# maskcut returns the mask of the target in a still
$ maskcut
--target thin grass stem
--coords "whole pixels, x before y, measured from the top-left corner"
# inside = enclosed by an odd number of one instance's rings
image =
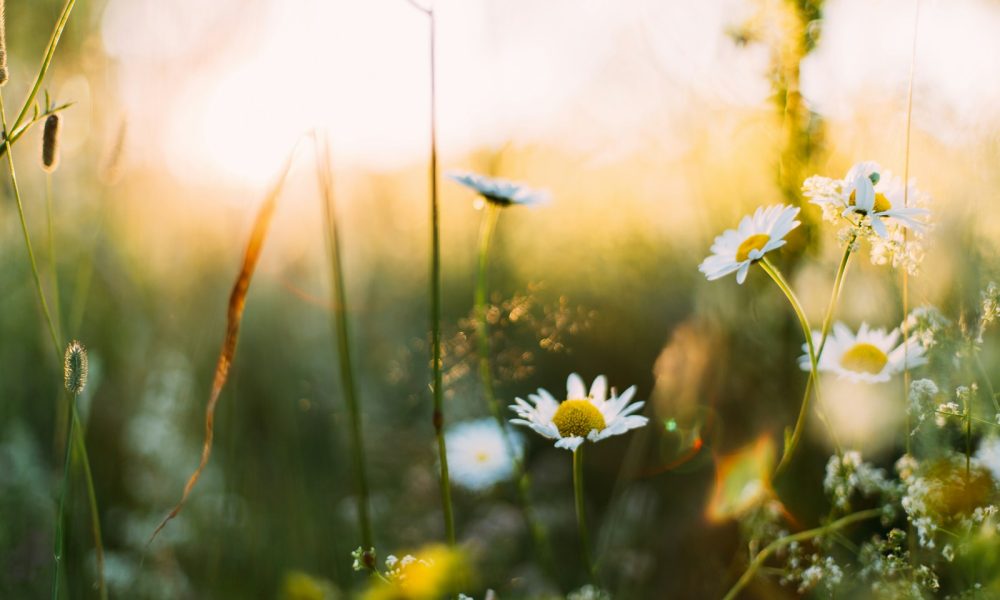
[[[365,451],[362,431],[361,416],[352,362],[345,286],[340,247],[340,241],[335,210],[329,147],[325,138],[321,147],[317,138],[316,145],[317,174],[321,188],[326,226],[325,230],[330,260],[331,294],[332,312],[331,324],[337,343],[339,368],[345,401],[349,413],[352,454],[357,492],[358,517],[363,551],[368,552],[373,546],[373,539],[369,501],[369,489],[366,471]],[[374,565],[374,557],[364,563]]]
[[[436,21],[434,11],[432,7],[423,12],[427,15],[429,24],[430,102],[430,203],[431,247],[430,308],[433,410],[432,420],[437,441],[440,469],[440,483],[444,524],[447,542],[453,546],[456,540],[444,426],[443,397],[443,380],[441,354],[441,275],[440,222],[438,188],[436,65]]]
[[[65,502],[68,492],[69,476],[72,446],[67,443],[64,450],[64,467],[60,489],[54,538],[54,548],[53,555],[55,563],[53,571],[52,600],[58,600],[63,566],[63,556],[65,545],[65,534],[64,530],[65,516]],[[75,431],[76,420],[68,416],[69,428],[68,437],[74,435]],[[72,398],[66,410],[70,410],[74,404]]]

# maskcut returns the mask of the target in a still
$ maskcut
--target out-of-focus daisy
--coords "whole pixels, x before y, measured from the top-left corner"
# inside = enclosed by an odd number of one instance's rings
[[[485,200],[501,206],[520,205],[530,206],[544,204],[550,202],[550,194],[544,190],[534,190],[522,184],[498,178],[493,178],[469,172],[448,172],[447,177],[475,191]]]
[[[513,459],[503,433],[494,419],[487,418],[455,424],[446,433],[446,443],[451,480],[473,491],[484,490],[501,481],[509,479],[513,472]],[[514,451],[519,457],[523,446],[522,436],[511,433],[510,441]]]
[[[818,371],[823,372],[830,372],[856,382],[876,383],[889,381],[891,377],[907,368],[912,368],[926,363],[925,350],[913,337],[899,344],[900,332],[898,328],[887,333],[884,329],[870,329],[863,323],[856,335],[845,325],[839,322],[834,325],[818,363]],[[809,356],[806,354],[799,358],[800,367],[804,370],[810,370]],[[820,332],[813,331],[814,345],[819,346],[822,337]]]
[[[629,403],[635,394],[637,387],[631,386],[618,396],[613,389],[609,398],[606,378],[602,375],[595,379],[588,393],[581,377],[574,373],[567,378],[567,399],[559,403],[547,390],[539,389],[537,394],[529,395],[530,403],[520,398],[510,408],[517,413],[518,418],[511,419],[511,423],[527,426],[545,437],[556,440],[555,446],[574,451],[586,440],[594,442],[646,425],[648,418],[632,414],[644,407],[644,402]]]
[[[975,455],[982,465],[992,473],[994,480],[1000,481],[1000,437],[993,436],[989,437],[985,437],[981,440],[979,449]]]
[[[762,258],[768,252],[786,244],[784,237],[801,223],[795,219],[800,209],[782,204],[773,206],[758,208],[752,216],[745,216],[740,222],[737,228],[727,230],[716,238],[711,248],[712,255],[706,258],[699,266],[699,270],[706,275],[708,280],[716,280],[733,272],[737,272],[737,283],[742,284],[751,265]]]

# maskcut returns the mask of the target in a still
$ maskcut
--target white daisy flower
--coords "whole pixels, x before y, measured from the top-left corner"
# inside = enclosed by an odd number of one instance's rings
[[[925,349],[913,337],[899,344],[900,332],[898,328],[887,333],[884,329],[870,329],[863,323],[855,336],[845,324],[839,322],[834,325],[818,363],[818,371],[834,373],[851,381],[871,383],[886,382],[894,375],[906,369],[926,364]],[[806,371],[811,370],[807,347],[802,345],[806,354],[799,358],[800,367]],[[818,347],[822,337],[820,331],[813,331],[814,344]]]
[[[486,418],[478,420],[465,422],[454,425],[446,432],[446,443],[451,480],[466,488],[475,491],[485,490],[499,482],[509,479],[513,473],[513,458],[504,438],[504,434],[493,418]],[[515,454],[520,457],[523,446],[523,437],[511,432],[510,439]]]
[[[609,398],[606,378],[602,375],[595,378],[588,395],[584,382],[580,376],[574,373],[569,376],[567,382],[567,399],[559,403],[547,390],[539,389],[537,394],[528,395],[531,403],[516,397],[516,404],[509,407],[519,415],[511,423],[527,426],[546,438],[556,439],[555,446],[574,451],[586,440],[594,442],[646,425],[649,419],[634,414],[646,404],[642,401],[629,404],[636,392],[636,386],[631,386],[618,396],[613,389]]]
[[[868,217],[872,228],[879,237],[886,239],[890,236],[884,220],[892,219],[902,226],[922,234],[927,224],[917,218],[930,214],[927,209],[918,207],[904,207],[907,191],[901,178],[881,169],[879,165],[871,160],[853,165],[843,182],[844,217],[854,213]],[[910,190],[915,199],[918,193],[911,184]]]
[[[768,252],[786,244],[784,237],[801,223],[795,219],[799,212],[799,208],[785,205],[775,205],[765,208],[759,207],[752,216],[745,216],[740,222],[737,228],[727,230],[716,238],[711,248],[712,255],[705,259],[699,266],[699,270],[706,275],[708,280],[716,280],[733,272],[737,272],[737,283],[743,284],[750,266],[761,259]]]
[[[923,195],[911,181],[908,191],[901,177],[892,174],[873,161],[863,161],[852,166],[843,180],[839,180],[818,176],[809,177],[803,184],[803,193],[812,203],[821,207],[827,220],[836,221],[838,216],[848,218],[856,213],[863,219],[854,225],[862,226],[865,216],[873,231],[881,238],[888,241],[891,233],[886,223],[894,223],[920,233],[926,231],[927,223],[918,218],[930,214],[928,210],[914,205],[923,199]],[[908,198],[910,206],[904,206]]]
[[[535,190],[519,183],[497,178],[493,178],[469,172],[448,172],[447,177],[477,192],[487,201],[503,206],[515,205],[523,205],[528,206],[545,204],[550,201],[550,195],[548,191],[542,190]]]

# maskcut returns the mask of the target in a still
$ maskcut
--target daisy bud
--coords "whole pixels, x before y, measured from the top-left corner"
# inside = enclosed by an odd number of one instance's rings
[[[66,389],[71,393],[76,395],[82,393],[86,385],[88,373],[88,359],[86,350],[80,342],[74,340],[67,347],[64,360],[64,380]]]
[[[42,157],[42,166],[45,171],[49,173],[53,172],[58,165],[59,159],[59,146],[60,118],[58,114],[52,114],[47,117],[44,125],[43,134]]]

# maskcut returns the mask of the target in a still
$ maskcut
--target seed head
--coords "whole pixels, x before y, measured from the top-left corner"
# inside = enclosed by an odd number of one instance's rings
[[[74,340],[67,347],[64,360],[64,374],[65,386],[68,391],[73,394],[81,394],[86,385],[88,373],[88,363],[87,352],[84,346],[78,341]]]
[[[42,166],[45,171],[51,173],[57,168],[59,160],[59,149],[60,115],[55,113],[48,116],[45,122],[43,132],[42,159]]]

